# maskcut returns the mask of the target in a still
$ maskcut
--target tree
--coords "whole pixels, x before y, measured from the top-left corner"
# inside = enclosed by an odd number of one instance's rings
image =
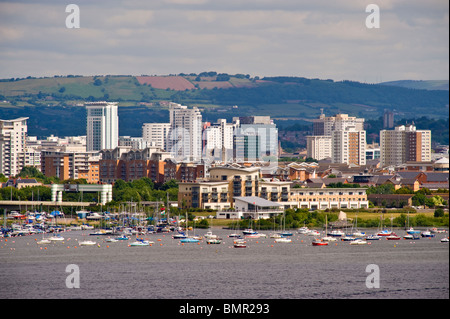
[[[444,210],[441,208],[437,208],[436,210],[435,208],[434,217],[438,218],[439,217],[444,217]]]
[[[177,180],[171,179],[171,180],[164,183],[160,188],[162,190],[166,190],[174,188],[178,189],[178,184]]]
[[[101,86],[102,85],[102,81],[99,79],[97,78],[95,79],[93,84],[96,86]]]

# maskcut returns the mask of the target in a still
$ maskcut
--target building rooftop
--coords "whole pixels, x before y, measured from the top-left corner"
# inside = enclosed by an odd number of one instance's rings
[[[275,202],[270,201],[259,197],[253,196],[247,196],[245,197],[234,197],[235,200],[239,200],[245,202],[249,204],[252,204],[258,207],[281,207],[284,205],[283,204]]]

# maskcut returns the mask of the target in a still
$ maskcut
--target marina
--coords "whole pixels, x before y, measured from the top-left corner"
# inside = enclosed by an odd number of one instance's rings
[[[58,240],[43,241],[42,233],[0,239],[0,297],[5,299],[26,298],[134,298],[139,294],[140,298],[188,299],[217,298],[266,298],[270,299],[349,298],[449,298],[449,259],[448,230],[433,233],[435,237],[422,237],[418,240],[403,237],[407,235],[406,230],[394,229],[399,239],[389,240],[385,236],[375,241],[360,238],[353,241],[320,241],[321,248],[314,246],[317,236],[311,236],[306,232],[293,232],[285,242],[269,236],[270,232],[253,230],[251,235],[239,240],[236,235],[244,236],[243,230],[214,228],[209,230],[194,230],[198,236],[178,239],[173,236],[177,232],[152,232],[128,236],[129,240],[118,240],[124,236],[120,234],[92,235],[96,230],[71,230],[59,233]],[[68,264],[77,264],[80,269],[81,289],[68,289],[65,285],[66,274],[65,269]],[[365,270],[368,264],[377,264],[380,268],[381,287],[377,289],[368,289],[365,284],[367,274]],[[374,234],[377,230],[365,229],[365,234]],[[317,231],[320,236],[327,236],[327,231]],[[422,233],[432,230],[420,229]],[[212,233],[218,238],[210,238]]]

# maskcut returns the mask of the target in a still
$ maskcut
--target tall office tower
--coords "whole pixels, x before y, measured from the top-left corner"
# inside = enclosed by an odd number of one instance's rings
[[[7,177],[17,175],[24,166],[24,156],[26,144],[27,132],[27,122],[28,116],[11,120],[0,120],[0,173],[4,174]]]
[[[155,146],[160,148],[166,150],[168,149],[168,145],[169,133],[171,125],[170,123],[144,123],[142,129],[142,135],[143,139],[147,142],[149,146]]]
[[[119,131],[118,112],[118,102],[91,102],[85,104],[87,112],[87,151],[98,151],[104,149],[113,149],[118,146]]]
[[[327,158],[331,158],[332,154],[332,136],[307,136],[307,157],[313,158],[317,160],[321,160]]]
[[[186,106],[174,103],[171,103],[169,111],[170,113],[170,129],[168,145],[168,151],[171,152],[173,158],[178,161],[200,161],[202,156],[202,116],[197,106],[190,109]]]
[[[408,161],[431,161],[431,130],[417,130],[413,124],[411,125],[404,125],[398,126],[393,130],[384,130],[380,131],[381,165],[384,167],[392,165],[399,165],[407,162]]]
[[[366,132],[363,130],[357,130],[353,127],[348,127],[344,130],[338,130],[332,132],[332,162],[337,163],[343,163],[361,165],[366,165]]]

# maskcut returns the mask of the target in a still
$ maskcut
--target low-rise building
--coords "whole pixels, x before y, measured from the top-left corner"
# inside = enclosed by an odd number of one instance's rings
[[[368,202],[365,188],[293,188],[290,192],[291,201],[297,201],[299,208],[316,209],[322,210],[336,208],[340,209],[347,208],[368,208]]]

